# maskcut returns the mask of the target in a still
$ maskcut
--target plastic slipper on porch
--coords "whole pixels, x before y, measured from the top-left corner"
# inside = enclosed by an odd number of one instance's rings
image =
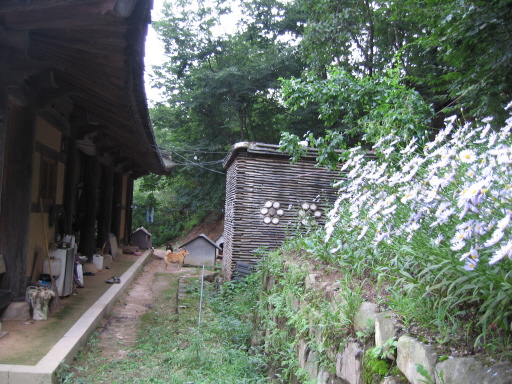
[[[106,280],[105,282],[111,284],[117,284],[115,283],[119,284],[121,281],[120,279],[114,276],[112,276],[112,277]]]

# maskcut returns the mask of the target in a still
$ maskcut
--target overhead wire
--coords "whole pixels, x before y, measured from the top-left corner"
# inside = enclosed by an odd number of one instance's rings
[[[167,148],[163,146],[153,145],[151,149],[158,152],[163,150],[168,151],[185,160],[185,163],[174,161],[175,164],[180,165],[191,165],[198,166],[206,170],[217,173],[225,175],[225,173],[209,168],[203,165],[212,165],[221,163],[225,160],[221,159],[212,161],[199,162],[193,161],[179,154],[178,152],[187,152],[207,154],[227,154],[227,151],[221,152],[215,152],[196,150],[184,150]]]
[[[209,171],[221,174],[225,174],[226,173],[222,172],[212,169],[208,168],[204,166],[200,163],[195,162],[190,160],[176,152],[172,151],[174,153],[178,156],[186,161],[185,165],[193,165],[198,166]],[[218,161],[221,162],[222,160]]]

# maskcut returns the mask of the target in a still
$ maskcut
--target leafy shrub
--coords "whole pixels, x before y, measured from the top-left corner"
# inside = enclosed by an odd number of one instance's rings
[[[445,128],[440,131],[434,140],[419,148],[415,137],[407,142],[393,133],[381,138],[369,153],[358,147],[346,151],[347,160],[342,167],[343,179],[335,185],[339,190],[339,196],[330,212],[322,233],[324,245],[331,253],[331,263],[351,270],[360,275],[389,280],[401,289],[395,291],[413,300],[420,298],[432,305],[432,316],[415,313],[423,326],[438,327],[441,319],[449,319],[456,324],[456,317],[475,318],[480,330],[480,339],[484,341],[490,330],[499,329],[507,336],[510,332],[512,309],[512,246],[510,221],[512,217],[512,156],[511,141],[512,117],[508,119],[505,126],[497,131],[491,127],[491,119],[484,119],[481,124],[458,124],[455,116],[446,120]]]

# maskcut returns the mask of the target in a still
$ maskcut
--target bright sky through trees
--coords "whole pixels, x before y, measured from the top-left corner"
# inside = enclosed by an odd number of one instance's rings
[[[145,86],[147,99],[150,106],[156,102],[165,100],[159,90],[151,87],[150,74],[153,74],[152,66],[157,65],[162,65],[165,61],[164,46],[151,24],[148,29],[148,33],[146,38],[145,53]],[[221,18],[221,26],[217,28],[213,31],[215,35],[229,34],[235,32],[236,28],[236,24],[241,17],[240,13],[237,10],[237,3],[231,2],[233,12],[229,15],[223,16]],[[154,0],[153,9],[151,15],[153,21],[161,20],[163,16],[162,12],[165,0]]]

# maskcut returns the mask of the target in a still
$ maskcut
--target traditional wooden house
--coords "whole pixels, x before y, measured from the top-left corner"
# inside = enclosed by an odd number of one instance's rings
[[[209,238],[206,235],[202,234],[182,245],[189,253],[186,257],[184,261],[185,264],[195,266],[214,266],[216,258],[216,251],[221,249]]]
[[[45,251],[48,242],[64,235],[76,235],[79,252],[92,259],[95,248],[102,248],[112,232],[121,243],[126,242],[131,231],[131,213],[133,180],[148,173],[164,174],[169,171],[169,159],[158,150],[149,118],[143,81],[145,37],[150,20],[151,0],[43,0],[27,1],[5,0],[0,2],[0,252],[5,262],[5,273],[0,274],[0,290],[8,292],[12,300],[24,300],[26,286],[35,268],[38,253]]]
[[[289,155],[281,152],[277,145],[249,142],[243,142],[234,145],[224,160],[223,165],[227,170],[223,258],[223,276],[229,280],[238,261],[247,269],[247,264],[255,264],[258,259],[258,249],[263,248],[270,250],[282,245],[288,233],[309,225],[322,224],[328,207],[335,200],[335,189],[331,186],[334,180],[339,179],[341,173],[316,167],[316,151],[310,149],[302,159],[294,164],[290,163]]]

